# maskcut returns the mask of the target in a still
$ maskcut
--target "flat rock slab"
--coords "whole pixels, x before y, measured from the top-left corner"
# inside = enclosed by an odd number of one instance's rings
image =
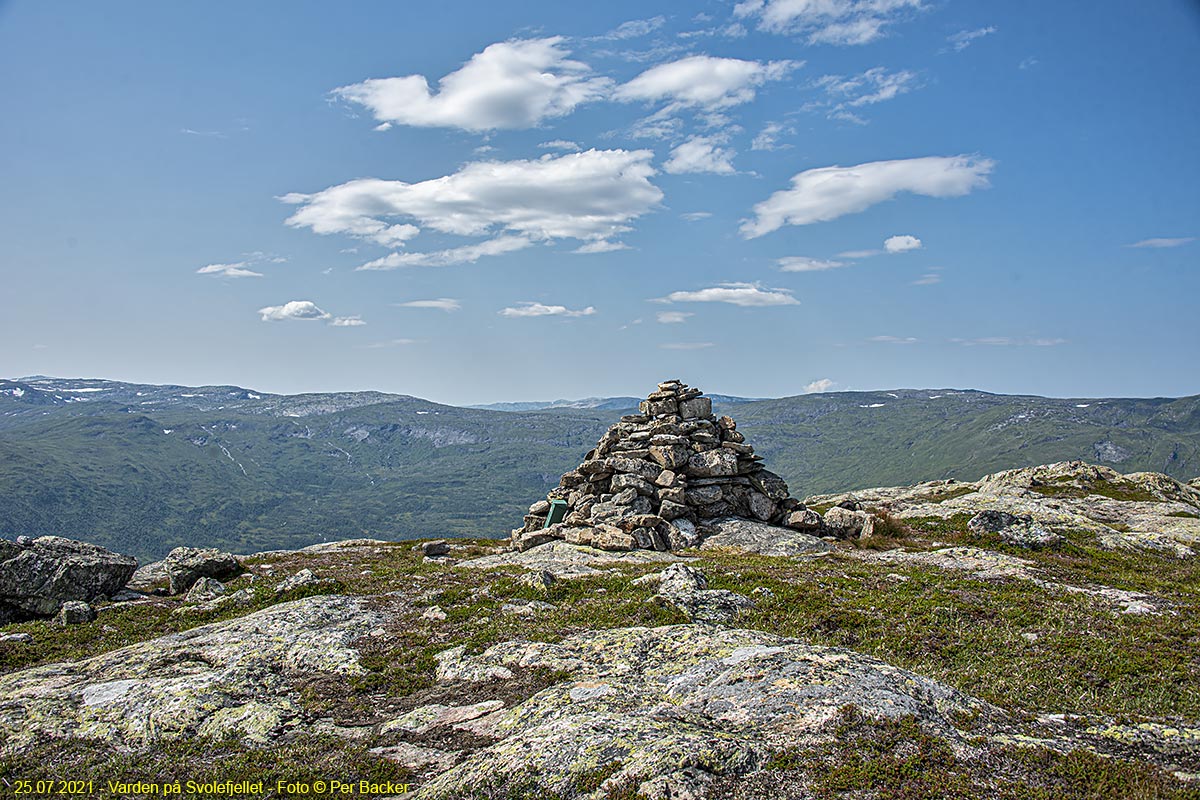
[[[737,518],[727,518],[705,525],[704,529],[714,531],[703,539],[701,549],[726,547],[766,556],[792,556],[817,554],[832,551],[832,545],[813,535],[754,521]]]
[[[607,551],[560,541],[553,541],[522,552],[514,552],[491,555],[461,562],[455,567],[478,568],[485,569],[514,566],[530,570],[543,570],[549,572],[557,578],[569,578],[597,574],[617,564],[651,564],[668,563],[688,560],[667,552],[647,550],[635,550],[619,552]]]
[[[573,780],[603,763],[620,767],[613,780],[630,779],[658,797],[698,797],[712,775],[742,775],[761,768],[770,752],[796,743],[833,738],[837,713],[849,705],[876,719],[914,715],[925,730],[958,746],[967,742],[953,720],[973,717],[983,730],[1002,711],[925,677],[848,650],[815,646],[757,631],[686,625],[583,632],[557,643],[510,641],[469,656],[461,646],[438,655],[438,681],[480,681],[522,669],[566,670],[573,676],[500,713],[494,729],[501,739],[421,787],[415,796],[423,800],[471,797],[490,783],[532,775],[539,793],[570,792]]]
[[[77,662],[44,665],[0,676],[0,748],[12,751],[50,738],[79,737],[126,747],[196,736],[216,738],[231,736],[264,743],[304,722],[302,708],[288,695],[289,675],[318,672],[351,675],[364,673],[352,643],[382,623],[382,615],[357,599],[343,596],[318,596],[280,604],[237,619],[209,625],[139,643]]]

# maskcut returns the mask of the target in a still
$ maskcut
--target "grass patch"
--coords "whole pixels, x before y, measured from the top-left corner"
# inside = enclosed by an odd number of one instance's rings
[[[718,786],[719,796],[734,798],[793,796],[787,789],[802,789],[813,798],[886,798],[890,800],[971,800],[980,796],[1008,800],[1059,800],[1063,798],[1122,798],[1126,800],[1181,800],[1200,797],[1200,790],[1176,780],[1153,766],[1098,756],[1082,749],[1065,755],[1042,748],[986,750],[971,761],[957,757],[945,739],[924,731],[912,716],[891,720],[871,720],[853,708],[846,708],[833,723],[832,739],[814,749],[785,749],[771,755],[764,771],[741,779],[727,779]]]

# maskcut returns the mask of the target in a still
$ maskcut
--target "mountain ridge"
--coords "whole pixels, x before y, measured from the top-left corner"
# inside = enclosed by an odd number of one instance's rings
[[[85,538],[144,558],[157,558],[175,545],[203,543],[235,550],[287,549],[327,540],[367,537],[401,539],[423,536],[503,536],[625,410],[562,408],[516,413],[448,406],[409,396],[351,392],[278,395],[230,386],[188,387],[40,378],[43,383],[0,381],[0,536],[56,534]],[[1120,471],[1155,470],[1186,481],[1200,474],[1200,398],[1048,398],[933,389],[813,394],[715,405],[719,413],[731,413],[770,469],[782,475],[799,496],[949,478],[971,480],[1004,469],[1079,458],[1118,467]]]

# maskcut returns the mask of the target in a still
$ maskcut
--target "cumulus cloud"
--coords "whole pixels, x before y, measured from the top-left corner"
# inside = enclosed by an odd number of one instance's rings
[[[907,11],[923,9],[922,0],[744,0],[735,6],[734,13],[736,17],[757,19],[759,29],[776,33],[806,35],[810,44],[862,45],[884,36],[886,27],[902,18]]]
[[[437,92],[432,92],[425,75],[372,79],[332,90],[333,97],[367,107],[385,130],[393,124],[424,127],[452,127],[477,132],[499,129],[523,129],[537,126],[545,120],[570,114],[578,105],[602,98],[611,88],[611,80],[594,76],[586,64],[568,59],[569,51],[562,47],[562,36],[540,39],[515,40],[490,45],[459,69],[440,79]]]
[[[316,306],[312,301],[290,301],[282,305],[265,307],[258,310],[263,321],[306,320],[322,320],[329,319],[333,316]]]
[[[230,278],[255,277],[262,277],[262,273],[256,272],[250,269],[249,270],[250,262],[239,262],[224,264],[211,264],[200,268],[196,270],[196,274],[210,274]]]
[[[480,257],[501,255],[530,247],[534,243],[527,238],[519,236],[501,236],[484,242],[436,251],[403,253],[396,252],[359,266],[357,271],[388,270],[409,267],[444,267],[476,262]]]
[[[990,159],[960,155],[871,162],[849,167],[833,166],[808,170],[795,175],[790,189],[782,190],[754,206],[754,218],[743,221],[740,232],[747,238],[754,238],[776,230],[785,225],[803,225],[831,220],[848,214],[857,213],[904,192],[939,198],[961,196],[988,185],[987,176],[995,165]]]
[[[307,321],[327,321],[329,325],[336,327],[354,327],[367,325],[359,316],[336,317],[320,308],[313,301],[303,300],[294,300],[277,306],[269,306],[258,309],[262,321],[269,322],[294,320]]]
[[[694,315],[693,312],[667,311],[657,312],[657,322],[665,324],[675,324],[684,323],[690,317]]]
[[[736,152],[731,149],[718,146],[724,142],[724,137],[716,137],[694,136],[673,149],[668,160],[663,165],[664,171],[674,174],[693,173],[733,174],[735,170],[731,162]]]
[[[847,262],[811,258],[802,256],[792,256],[778,259],[776,263],[781,271],[788,272],[802,272],[823,271],[847,266]]]
[[[917,237],[909,235],[896,235],[886,239],[884,243],[884,249],[887,253],[892,254],[911,251],[921,249],[923,245],[922,241]]]
[[[834,386],[835,382],[827,378],[822,378],[809,383],[803,389],[803,393],[817,393],[826,392]]]
[[[365,266],[369,269],[428,264],[457,263],[528,246],[530,241],[568,238],[595,242],[630,230],[628,223],[657,206],[664,194],[648,179],[657,173],[651,165],[654,153],[649,150],[594,150],[560,155],[547,154],[536,160],[472,162],[450,175],[413,184],[371,178],[354,180],[311,194],[291,193],[280,200],[300,207],[286,222],[293,227],[307,227],[320,234],[339,233],[367,238],[386,245],[402,244],[423,229],[464,236],[492,235],[499,229],[508,234],[476,246],[480,251],[461,248],[430,254],[395,254]],[[416,222],[394,222],[398,218]]]
[[[1137,248],[1169,248],[1181,246],[1196,241],[1196,237],[1179,237],[1177,238],[1151,238],[1142,240],[1126,246]]]
[[[695,291],[675,291],[658,301],[663,302],[722,302],[744,307],[754,307],[792,305],[796,305],[800,302],[791,295],[791,290],[774,288],[764,288],[755,283],[722,283],[718,286]]]
[[[589,306],[583,309],[572,310],[560,305],[547,305],[537,302],[523,302],[514,307],[507,307],[498,312],[501,316],[512,317],[526,317],[559,316],[572,317],[589,316],[595,313],[594,307]]]
[[[458,300],[451,298],[436,298],[438,299],[415,300],[397,304],[400,307],[437,309],[449,313],[461,310],[461,305]]]
[[[993,26],[989,26],[972,30],[963,30],[949,36],[947,40],[956,52],[960,52],[968,47],[976,40],[983,37],[997,32],[997,28]]]
[[[660,345],[660,348],[671,350],[694,350],[705,349],[713,347],[715,343],[709,342],[680,342],[676,343],[665,343]]]
[[[757,88],[767,82],[780,80],[802,63],[790,60],[760,62],[700,55],[696,55],[652,67],[616,89],[612,99],[625,102],[642,101],[649,102],[668,101],[667,111],[691,108],[714,110],[723,109],[753,101]]]

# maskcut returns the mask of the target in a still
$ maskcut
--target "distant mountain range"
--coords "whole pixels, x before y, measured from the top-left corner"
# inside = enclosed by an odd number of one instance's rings
[[[453,407],[408,396],[373,392],[279,395],[232,386],[157,386],[88,379],[30,378],[0,381],[0,535],[57,534],[87,539],[146,559],[160,556],[176,545],[210,545],[245,552],[363,536],[399,539],[418,536],[501,536],[594,444],[605,429],[637,402],[625,397],[549,402],[537,409]],[[788,480],[797,496],[949,477],[970,480],[1001,469],[1077,458],[1112,466],[1124,472],[1153,469],[1186,480],[1200,475],[1200,396],[1171,399],[1054,399],[957,390],[898,390],[890,392],[840,392],[761,400],[715,395],[717,413],[730,413],[769,466]]]
[[[637,407],[642,398],[634,397],[591,397],[577,400],[566,400],[519,402],[506,402],[467,406],[468,408],[509,412],[521,412],[552,409],[576,409],[609,410],[626,412]],[[730,405],[751,402],[761,398],[746,398],[727,395],[711,394],[708,396],[716,403]]]

